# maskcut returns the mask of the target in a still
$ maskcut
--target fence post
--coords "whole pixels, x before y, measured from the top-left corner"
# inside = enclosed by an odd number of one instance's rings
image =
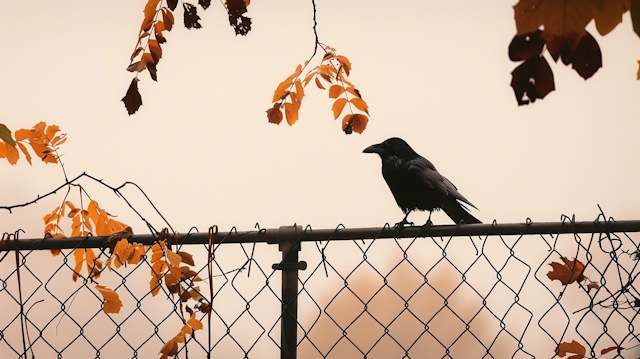
[[[297,318],[298,270],[305,270],[307,266],[306,261],[298,262],[298,253],[300,250],[300,236],[302,233],[302,227],[294,224],[293,226],[283,226],[279,228],[279,232],[278,239],[279,249],[282,253],[282,261],[272,266],[273,270],[282,270],[281,309],[281,359],[297,359],[297,327],[298,323]]]

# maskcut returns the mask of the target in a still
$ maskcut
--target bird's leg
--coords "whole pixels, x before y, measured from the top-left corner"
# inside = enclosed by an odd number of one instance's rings
[[[420,232],[424,231],[428,231],[431,228],[432,224],[431,220],[430,219],[432,213],[430,210],[428,219],[427,221],[422,227],[420,231]]]
[[[406,214],[402,221],[399,222],[395,224],[394,228],[398,228],[399,232],[400,231],[403,229],[404,225],[408,225],[412,226],[415,224],[412,222],[408,222],[407,219],[408,215],[410,214],[411,210],[408,210]]]

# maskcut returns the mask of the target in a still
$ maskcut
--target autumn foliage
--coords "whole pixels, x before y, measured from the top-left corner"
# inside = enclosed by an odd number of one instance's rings
[[[122,100],[129,115],[136,113],[142,104],[142,98],[138,88],[139,74],[147,70],[152,80],[157,81],[157,66],[163,55],[163,50],[161,45],[167,42],[166,36],[173,28],[176,21],[175,16],[178,0],[148,0],[143,11],[144,17],[138,34],[138,38],[135,48],[130,57],[130,63],[126,70],[137,73],[132,80],[126,93]],[[231,27],[235,30],[236,35],[246,35],[251,29],[251,19],[245,16],[250,0],[227,0],[222,2],[228,14]],[[183,22],[186,29],[199,29],[203,27],[200,23],[201,18],[198,14],[198,4],[204,11],[211,5],[211,0],[199,0],[197,5],[182,1]]]
[[[543,54],[546,49],[556,63],[560,58],[565,65],[569,65],[585,80],[591,77],[602,65],[602,56],[600,48],[596,40],[585,28],[593,19],[600,35],[604,36],[613,30],[622,20],[622,15],[630,9],[635,32],[640,35],[640,23],[638,3],[630,0],[520,0],[514,7],[516,29],[517,33],[509,46],[509,56],[512,61],[523,62],[512,73],[511,85],[519,105],[525,105],[542,98],[555,89],[553,73]]]
[[[283,118],[282,109],[288,123],[291,127],[298,119],[302,100],[305,95],[305,88],[313,80],[318,88],[324,90],[329,86],[329,97],[335,100],[332,109],[334,120],[339,117],[348,103],[350,113],[344,116],[342,122],[342,130],[349,135],[354,131],[362,134],[368,122],[368,106],[362,98],[360,93],[348,79],[352,66],[350,61],[345,56],[337,55],[336,49],[319,44],[325,53],[320,64],[306,73],[304,80],[300,79],[302,72],[310,62],[306,61],[304,66],[298,65],[295,72],[282,82],[274,92],[272,108],[266,110],[269,123],[280,124]],[[353,113],[354,108],[367,114]]]
[[[15,165],[20,157],[20,153],[18,149],[22,152],[29,164],[32,164],[31,160],[32,158],[27,148],[27,145],[31,147],[36,156],[46,163],[58,163],[58,157],[57,153],[58,147],[66,141],[66,134],[57,134],[60,130],[58,126],[54,125],[47,126],[45,122],[41,122],[30,129],[21,129],[15,132],[15,139],[12,137],[11,132],[5,125],[0,124],[0,158],[6,158],[10,164]]]

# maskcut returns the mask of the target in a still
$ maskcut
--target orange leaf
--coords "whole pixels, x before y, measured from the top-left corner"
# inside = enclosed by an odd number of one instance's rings
[[[25,156],[26,159],[30,165],[32,164],[31,159],[31,157],[27,150],[27,149],[22,143],[18,142],[17,143],[18,146]],[[2,157],[1,155],[0,157]]]
[[[75,263],[76,263],[72,277],[73,281],[77,281],[78,275],[82,269],[82,267],[84,260],[85,250],[83,249],[75,249],[74,252]]]
[[[0,158],[2,158],[6,157],[9,162],[11,165],[15,165],[17,162],[19,158],[19,154],[18,150],[14,147],[7,144],[3,142],[0,142]]]
[[[354,106],[360,110],[366,112],[368,115],[368,106],[365,101],[358,97],[359,98],[352,98],[350,101]]]
[[[137,47],[137,48],[132,54],[130,58],[131,62],[143,49],[142,47]]]
[[[59,126],[55,125],[49,125],[46,131],[46,136],[50,141],[55,138],[55,133],[60,131]]]
[[[295,83],[296,89],[296,93],[297,91],[300,101],[301,101],[305,94],[304,93],[304,89],[300,80],[299,78]]]
[[[27,139],[31,136],[32,131],[25,129],[20,129],[14,133],[16,140],[17,141],[21,141]]]
[[[287,90],[292,84],[290,79],[288,79],[279,84],[279,85],[275,91],[274,90],[274,94],[272,102],[275,102],[280,100],[284,98],[288,95],[288,91]]]
[[[334,119],[337,119],[342,111],[347,102],[348,101],[344,98],[340,98],[335,101],[333,106],[332,108],[334,116]]]
[[[275,102],[274,106],[266,111],[267,113],[269,123],[279,124],[282,120],[283,117],[280,108],[280,104]]]
[[[324,90],[325,88],[321,83],[317,77],[316,76],[315,80],[317,87]]]
[[[333,85],[329,90],[329,97],[335,99],[341,95],[345,91],[343,87],[340,85]]]
[[[577,355],[568,356],[568,359],[583,359],[586,352],[586,349],[580,344],[574,340],[570,343],[562,342],[556,350],[557,356],[564,357],[568,353],[573,353]]]
[[[157,6],[160,0],[149,0],[144,9],[144,13],[145,17],[142,24],[141,29],[146,31],[150,28],[156,13]]]
[[[150,282],[150,289],[152,296],[156,296],[159,293],[160,289],[160,284],[157,276],[152,275]]]
[[[290,103],[285,103],[285,113],[288,124],[291,126],[298,120],[298,108],[294,104]]]
[[[122,303],[119,298],[118,294],[112,290],[106,287],[101,285],[97,285],[96,287],[102,295],[104,299],[103,305],[103,309],[105,313],[119,313],[121,306],[122,308]]]

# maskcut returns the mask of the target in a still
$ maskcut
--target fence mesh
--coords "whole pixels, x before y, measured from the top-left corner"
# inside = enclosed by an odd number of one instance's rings
[[[297,357],[311,358],[554,358],[561,343],[575,341],[585,348],[584,357],[636,358],[640,355],[637,322],[640,295],[634,282],[638,275],[638,233],[589,233],[494,235],[489,231],[482,235],[397,238],[333,239],[301,242],[299,256],[307,268],[299,271],[297,305]],[[47,250],[11,250],[10,241],[0,254],[0,357],[81,358],[157,358],[161,347],[181,330],[186,313],[178,295],[171,295],[163,285],[161,295],[151,296],[149,283],[150,251],[137,266],[130,265],[104,274],[93,282],[82,276],[73,282],[75,261],[72,247],[55,258]],[[275,358],[281,356],[282,271],[273,265],[282,261],[278,246],[262,242],[226,243],[223,237],[215,247],[210,283],[207,264],[208,244],[184,244],[179,250],[193,254],[196,272],[204,280],[195,284],[211,303],[210,325],[206,314],[195,312],[205,327],[181,344],[175,358]],[[584,276],[567,285],[548,277],[552,261],[564,266],[561,256],[585,264]],[[105,314],[102,310],[103,299],[95,287],[97,283],[114,289],[124,305],[118,314]],[[312,230],[308,227],[300,232],[299,239]],[[108,258],[108,247],[97,250]],[[605,354],[600,353],[607,348],[615,348]],[[208,296],[210,285],[214,296]]]

